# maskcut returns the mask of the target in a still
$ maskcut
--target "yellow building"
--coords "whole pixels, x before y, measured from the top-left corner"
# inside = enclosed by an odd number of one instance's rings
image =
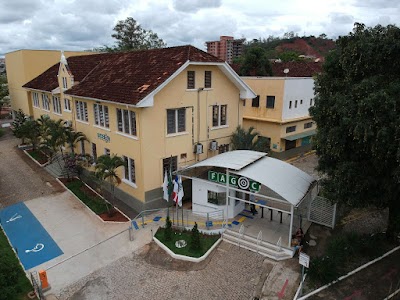
[[[273,156],[284,157],[310,148],[310,138],[315,134],[316,126],[309,114],[309,108],[314,105],[314,81],[312,77],[241,77],[251,88],[257,95],[257,97],[246,102],[243,115],[243,126],[246,128],[253,127],[259,132],[261,136],[268,139]]]
[[[124,158],[127,166],[118,170],[123,180],[116,193],[117,197],[138,211],[159,207],[166,204],[162,197],[162,185],[165,169],[172,163],[173,170],[186,166],[228,150],[230,136],[237,126],[242,123],[243,99],[251,99],[256,95],[225,62],[192,46],[184,46],[124,53],[98,54],[87,56],[74,56],[67,59],[63,56],[59,62],[23,86],[28,95],[28,108],[35,119],[45,114],[54,119],[69,120],[73,128],[84,133],[90,141],[81,143],[77,150],[97,157],[103,154],[116,154]]]
[[[31,115],[33,113],[30,109],[26,91],[22,86],[24,84],[36,77],[60,60],[60,51],[50,50],[18,50],[6,54],[5,58],[7,74],[9,92],[11,100],[11,106],[14,111],[21,109],[27,114]],[[93,54],[93,52],[86,52],[66,51],[64,53],[66,57],[81,55],[86,55]]]

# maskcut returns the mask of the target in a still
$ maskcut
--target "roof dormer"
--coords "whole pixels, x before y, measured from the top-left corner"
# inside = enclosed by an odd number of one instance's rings
[[[74,77],[69,67],[68,62],[64,54],[64,51],[61,51],[60,64],[59,69],[58,76],[60,80],[60,88],[65,91],[66,90],[70,88],[74,85]]]

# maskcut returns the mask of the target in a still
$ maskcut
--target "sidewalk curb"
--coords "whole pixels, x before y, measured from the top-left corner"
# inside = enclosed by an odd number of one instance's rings
[[[290,163],[291,163],[301,158],[304,158],[313,154],[316,153],[316,150],[311,150],[303,154],[298,155],[289,159],[285,160],[285,162]]]

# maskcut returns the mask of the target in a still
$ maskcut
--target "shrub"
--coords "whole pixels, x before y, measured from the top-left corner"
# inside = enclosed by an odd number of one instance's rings
[[[337,261],[331,257],[325,256],[327,257],[319,257],[313,258],[310,262],[310,266],[307,273],[311,282],[315,284],[319,283],[326,284],[338,278],[339,274],[337,268]]]
[[[165,229],[164,233],[164,237],[166,241],[170,241],[172,238],[172,222],[170,220],[169,216],[167,216],[166,221]]]
[[[199,232],[197,223],[195,221],[195,224],[193,228],[192,227],[191,241],[190,245],[191,249],[195,250],[199,250],[201,249],[200,236],[200,232]]]

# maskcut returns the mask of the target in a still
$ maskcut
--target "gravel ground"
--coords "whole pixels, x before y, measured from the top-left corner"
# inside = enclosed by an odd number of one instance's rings
[[[17,148],[19,140],[12,135],[11,131],[8,127],[4,136],[0,138],[0,155],[1,159],[0,170],[0,209],[2,208],[19,202],[28,200],[65,191],[52,176],[34,162],[21,150]]]
[[[314,151],[311,153],[303,157],[298,158],[298,159],[289,163],[310,175],[317,180],[321,178],[322,176],[316,169],[316,168],[318,164],[318,158]]]

